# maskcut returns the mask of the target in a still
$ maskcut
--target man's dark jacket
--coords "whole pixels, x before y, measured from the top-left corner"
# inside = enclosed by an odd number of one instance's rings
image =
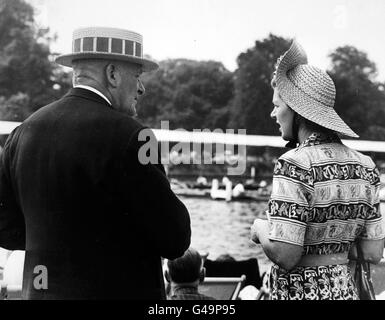
[[[138,134],[144,127],[130,117],[116,111],[101,97],[88,90],[77,88],[71,90],[65,97],[37,111],[9,136],[0,159],[0,246],[12,250],[26,250],[23,286],[23,298],[28,299],[165,299],[161,262],[161,257],[172,259],[181,256],[190,244],[190,217],[185,207],[173,193],[161,165],[142,165],[138,159],[139,149],[147,142],[138,142]],[[48,273],[48,290],[39,290],[39,276],[43,275],[38,266],[46,266]]]

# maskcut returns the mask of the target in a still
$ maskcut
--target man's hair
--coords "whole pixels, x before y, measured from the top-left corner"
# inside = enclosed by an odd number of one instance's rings
[[[125,67],[129,66],[129,68],[133,70],[138,67],[138,64],[131,62],[115,60],[99,59],[81,59],[73,61],[73,84],[75,85],[82,84],[82,80],[87,79],[85,78],[98,79],[100,82],[104,77],[105,68],[110,64],[114,64],[115,66],[120,67],[124,66]]]
[[[193,282],[199,279],[201,274],[202,266],[202,258],[198,251],[192,248],[190,248],[185,252],[183,256],[174,260],[168,260],[167,264],[168,270],[169,275],[172,281],[176,283],[188,283]]]
[[[222,262],[229,261],[234,262],[237,260],[229,254],[223,254],[219,256],[218,256],[216,260],[217,261]]]
[[[105,67],[108,63],[108,60],[96,59],[83,59],[79,60],[73,61],[73,84],[75,85],[82,84],[82,79],[97,79],[101,78]]]

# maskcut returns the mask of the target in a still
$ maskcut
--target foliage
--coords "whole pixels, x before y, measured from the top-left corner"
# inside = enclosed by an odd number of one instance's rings
[[[27,109],[24,107],[29,104],[29,98],[27,94],[19,93],[11,96],[8,100],[4,97],[0,97],[0,119],[10,121],[23,121],[28,115]]]
[[[240,54],[237,60],[238,64],[238,68],[235,73],[235,93],[234,102],[231,111],[231,116],[230,127],[241,129],[246,129],[249,134],[276,135],[277,129],[270,118],[273,91],[270,84],[277,59],[282,54],[289,48],[290,44],[289,40],[270,34],[267,38],[260,41],[255,41],[255,46]]]
[[[0,0],[0,95],[1,99],[0,105],[1,109],[7,108],[9,111],[0,111],[4,119],[17,119],[22,120],[31,113],[55,99],[61,96],[63,92],[68,86],[63,73],[57,69],[51,60],[50,44],[53,40],[49,35],[49,30],[40,28],[35,25],[34,16],[34,10],[32,6],[23,0]]]
[[[362,139],[366,139],[385,140],[385,126],[384,122],[385,116],[385,96],[382,84],[376,82],[377,70],[374,62],[370,61],[367,54],[351,46],[344,46],[336,49],[330,56],[332,63],[332,67],[330,73],[336,85],[337,90],[336,105],[336,110],[347,123],[360,135]]]
[[[150,127],[159,128],[162,120],[170,120],[170,129],[183,128],[188,130],[197,129],[247,129],[247,134],[277,135],[277,129],[270,117],[272,93],[270,82],[277,58],[289,48],[290,40],[271,34],[264,39],[256,41],[254,46],[239,55],[237,59],[238,69],[233,73],[226,69],[221,62],[213,61],[197,61],[182,59],[173,59],[160,62],[160,69],[153,73],[144,74],[143,81],[147,89],[145,95],[140,101],[138,107],[138,118]],[[56,37],[51,37],[48,29],[40,28],[35,24],[33,7],[24,0],[0,0],[0,119],[4,120],[21,121],[41,107],[63,96],[70,87],[71,75],[53,63],[50,46]],[[337,88],[336,109],[343,119],[364,139],[385,140],[385,95],[384,84],[376,82],[377,71],[375,63],[368,58],[367,54],[351,46],[338,47],[330,56],[331,66],[329,72],[335,82]]]
[[[194,61],[182,59],[161,61],[159,71],[145,75],[143,81],[146,87],[146,94],[140,102],[138,113],[139,117],[147,124],[155,127],[159,127],[161,121],[170,121],[170,129],[183,128],[189,130],[196,128],[203,128],[214,129],[219,128],[226,129],[228,120],[228,107],[233,95],[233,82],[232,73],[224,68],[223,64],[215,61]]]

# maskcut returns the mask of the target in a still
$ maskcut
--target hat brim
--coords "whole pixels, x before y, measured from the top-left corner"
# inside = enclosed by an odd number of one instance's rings
[[[340,117],[333,108],[327,107],[318,102],[305,94],[296,87],[288,80],[286,81],[282,81],[278,87],[281,96],[288,106],[300,115],[309,120],[323,127],[340,133],[346,136],[357,138],[360,138]]]
[[[55,60],[55,62],[63,66],[70,67],[72,68],[73,64],[73,61],[77,60],[90,59],[104,59],[109,60],[107,59],[130,62],[141,65],[143,68],[143,72],[153,71],[159,68],[159,65],[155,62],[151,60],[147,59],[130,56],[123,55],[121,54],[107,53],[81,52],[83,53],[70,54],[58,56]]]
[[[288,106],[300,115],[307,119],[321,126],[350,137],[359,138],[359,137],[340,117],[333,108],[324,105],[318,101],[312,98],[297,87],[288,79],[287,72],[301,64],[307,64],[307,57],[305,52],[299,44],[294,40],[292,45],[282,58],[277,69],[276,82],[281,97]]]

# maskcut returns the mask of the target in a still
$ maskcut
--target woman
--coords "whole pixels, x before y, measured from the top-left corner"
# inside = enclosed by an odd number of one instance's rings
[[[294,148],[279,158],[274,171],[273,186],[267,212],[268,220],[257,219],[252,228],[252,241],[261,244],[266,254],[274,264],[271,271],[270,280],[272,300],[297,300],[330,299],[353,300],[358,299],[357,292],[348,265],[348,259],[357,259],[356,244],[362,248],[364,260],[377,264],[381,259],[384,247],[384,233],[379,206],[379,172],[370,158],[342,144],[338,134],[351,137],[358,137],[343,121],[334,110],[336,90],[332,79],[324,72],[307,64],[307,55],[295,40],[292,46],[278,61],[272,84],[274,91],[272,117],[280,127],[282,138]]]

